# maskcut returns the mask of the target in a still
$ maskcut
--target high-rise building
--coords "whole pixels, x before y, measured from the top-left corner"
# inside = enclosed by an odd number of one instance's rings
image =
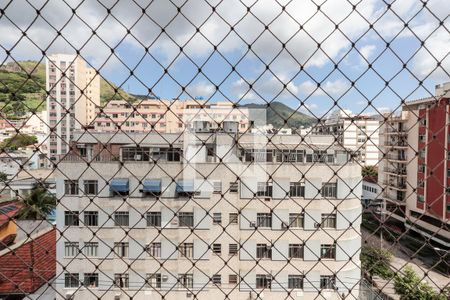
[[[217,128],[217,126],[225,121],[237,122],[239,132],[245,132],[249,130],[250,122],[249,108],[245,107],[235,108],[231,102],[224,101],[218,102],[208,102],[204,100],[175,100],[148,99],[144,100],[138,100],[132,104],[124,100],[111,100],[103,107],[97,107],[97,116],[93,124],[94,130],[104,132],[114,132],[120,129],[122,132],[146,132],[153,131],[165,133],[169,133],[182,132],[187,127],[193,127],[194,121],[204,121],[210,124],[211,129]]]
[[[100,104],[100,78],[95,69],[88,67],[86,63],[81,57],[75,55],[59,54],[48,56],[46,63],[46,88],[50,93],[47,99],[47,107],[49,130],[48,148],[49,152],[49,156],[52,161],[57,160],[58,156],[64,154],[68,153],[69,146],[74,130],[83,128],[89,125],[95,119],[95,107]]]
[[[305,299],[315,299],[321,295],[327,299],[358,298],[361,269],[359,254],[361,247],[360,223],[361,219],[361,168],[348,150],[334,143],[334,137],[323,135],[287,135],[239,134],[236,126],[230,126],[234,131],[167,133],[96,133],[75,135],[73,152],[61,160],[56,174],[57,206],[57,229],[62,233],[57,243],[57,298],[94,299],[101,296],[110,299],[161,299],[190,299],[223,298],[225,292],[229,299],[281,299],[289,295]]]
[[[383,148],[384,158],[380,163],[379,174],[379,185],[384,187],[383,195],[385,208],[391,221],[395,221],[446,247],[450,247],[450,232],[449,228],[450,208],[450,154],[448,146],[450,142],[450,108],[449,95],[450,83],[436,86],[436,96],[406,102],[402,108],[401,114],[388,117],[381,130],[380,141]]]
[[[379,118],[373,116],[359,115],[355,115],[351,112],[347,110],[336,110],[322,122],[320,122],[312,128],[313,134],[319,134],[332,135],[336,137],[339,143],[345,147],[359,152],[360,158],[360,164],[368,166],[374,166],[378,165],[380,148],[379,147],[379,136],[380,122]]]

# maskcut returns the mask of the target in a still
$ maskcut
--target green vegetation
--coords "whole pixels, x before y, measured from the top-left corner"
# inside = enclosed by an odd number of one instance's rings
[[[4,182],[7,181],[7,174],[3,172],[0,172],[0,182]]]
[[[6,139],[0,143],[0,149],[5,150],[16,150],[19,148],[34,144],[38,142],[37,137],[32,135],[22,134],[18,134],[14,136]]]
[[[41,111],[45,109],[46,103],[45,65],[46,64],[35,61],[23,61],[18,63],[12,62],[8,63],[0,67],[0,108],[9,118],[18,116],[30,110]],[[102,103],[112,99],[124,99],[132,102],[135,98],[113,84],[101,78],[100,83],[101,94],[100,96]],[[16,108],[20,109],[18,115]],[[19,104],[14,102],[22,102]],[[117,94],[115,91],[117,88]]]
[[[392,253],[387,250],[373,247],[363,246],[361,253],[361,261],[363,270],[367,271],[371,276],[378,276],[384,279],[391,279],[394,274],[390,268],[390,264],[392,257]]]
[[[266,120],[268,124],[272,124],[276,128],[281,128],[285,127],[292,128],[299,128],[303,126],[307,127],[317,123],[317,120],[314,118],[301,112],[297,111],[282,103],[273,101],[268,108],[266,104],[247,104],[242,106],[244,107],[260,109],[266,109]],[[284,121],[287,120],[287,123]]]
[[[362,169],[362,177],[373,177],[377,178],[378,176],[378,171],[376,167],[372,166],[364,166]]]
[[[23,207],[18,216],[19,219],[26,220],[40,220],[44,219],[55,209],[56,205],[56,197],[52,194],[48,192],[47,188],[40,185],[36,185],[31,191],[29,195],[25,198],[23,200],[24,207]]]
[[[400,299],[417,300],[444,300],[448,299],[444,292],[440,293],[436,292],[432,287],[422,280],[422,278],[418,276],[410,266],[406,266],[402,271],[403,274],[397,274],[394,279],[394,286],[396,293],[400,294]]]

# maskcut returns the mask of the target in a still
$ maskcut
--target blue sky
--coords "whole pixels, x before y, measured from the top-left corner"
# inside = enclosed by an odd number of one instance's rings
[[[430,0],[424,10],[419,1],[396,0],[389,9],[384,1],[377,0],[348,1],[344,0],[312,1],[307,0],[281,1],[268,1],[232,0],[221,2],[215,0],[161,1],[122,1],[116,6],[113,1],[67,1],[53,0],[47,4],[42,0],[33,2],[34,7],[22,0],[17,0],[2,9],[6,12],[0,19],[0,60],[5,61],[11,60],[4,50],[10,50],[14,59],[42,59],[41,49],[48,49],[47,53],[73,53],[73,48],[81,49],[81,55],[94,66],[101,69],[102,75],[132,93],[146,94],[149,87],[161,98],[187,98],[201,96],[212,101],[223,100],[248,102],[280,101],[296,108],[302,103],[317,117],[338,106],[356,112],[375,112],[373,107],[366,108],[369,99],[378,110],[397,109],[401,100],[430,96],[436,84],[449,80],[450,60],[448,56],[450,22],[448,18],[450,9],[445,0]],[[442,69],[433,72],[437,61],[441,62]],[[27,29],[27,38],[22,38],[20,31]],[[420,88],[415,76],[425,81]],[[318,41],[323,52],[316,53]],[[41,17],[37,17],[35,9],[41,9]],[[186,87],[187,93],[182,93],[180,84]],[[63,37],[57,37],[56,30],[61,30]],[[129,69],[134,69],[133,77],[129,78]],[[77,16],[73,17],[72,8],[76,8]],[[114,48],[116,57],[111,55],[110,48]],[[212,44],[218,45],[218,51],[214,51]],[[282,42],[290,53],[282,50]],[[252,52],[248,52],[248,44],[252,45]],[[181,14],[177,14],[176,6],[180,7]],[[108,15],[105,8],[110,8],[112,13]],[[198,66],[202,66],[202,72],[198,74]],[[391,47],[386,50],[386,40]],[[196,33],[195,27],[200,28],[200,33]],[[97,35],[91,35],[94,27]],[[338,70],[333,69],[338,61]],[[247,83],[253,84],[250,91]],[[354,2],[356,10],[349,4]],[[181,45],[184,53],[179,54]],[[369,63],[373,68],[367,71]],[[165,67],[169,73],[164,75]],[[283,11],[280,5],[286,5]],[[235,67],[233,73],[230,64]]]

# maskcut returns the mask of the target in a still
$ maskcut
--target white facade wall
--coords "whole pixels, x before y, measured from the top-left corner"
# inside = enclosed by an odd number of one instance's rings
[[[61,161],[58,169],[65,171],[56,176],[57,196],[60,201],[57,210],[57,229],[65,234],[57,242],[58,275],[57,289],[62,296],[76,290],[64,287],[64,272],[61,266],[67,266],[67,272],[79,273],[81,281],[84,273],[99,272],[99,286],[88,291],[83,287],[76,291],[76,298],[93,299],[98,295],[109,298],[121,294],[121,299],[133,294],[133,299],[147,299],[165,294],[165,299],[186,299],[188,290],[178,287],[176,276],[183,273],[193,273],[193,287],[191,291],[200,299],[211,297],[223,298],[223,291],[229,291],[229,299],[248,299],[250,292],[255,299],[258,292],[266,299],[279,299],[287,296],[289,275],[305,274],[304,289],[293,290],[293,297],[301,299],[317,299],[320,288],[320,276],[336,274],[336,286],[338,293],[334,290],[322,290],[333,299],[340,299],[339,295],[343,293],[350,297],[358,298],[358,288],[354,286],[360,279],[359,250],[361,246],[360,226],[361,220],[361,179],[354,174],[361,174],[360,166],[354,162],[344,165],[316,163],[313,169],[310,164],[289,164],[269,163],[263,164],[264,173],[272,174],[274,185],[274,196],[267,199],[252,200],[257,181],[261,181],[257,169],[249,168],[249,163],[238,162],[231,156],[224,164],[197,162],[192,167],[178,162],[159,162],[156,167],[152,163],[126,162],[123,167],[117,162],[96,162],[86,169],[85,163]],[[189,174],[196,174],[195,185],[202,180],[198,173],[207,175],[209,181],[221,182],[221,194],[204,190],[192,200],[177,198],[172,178],[192,178]],[[79,186],[83,190],[82,180],[99,180],[99,192],[92,202],[87,196],[78,195],[74,196],[64,195],[64,179],[77,179],[84,170]],[[82,254],[74,258],[64,256],[64,245],[65,241],[78,241],[81,248],[88,241],[99,241],[98,256],[87,259]],[[139,181],[146,179],[160,178],[163,192],[159,199],[142,198]],[[121,197],[111,197],[107,184],[114,178],[129,178],[130,195],[125,203]],[[289,187],[289,182],[305,180],[305,197],[286,198],[281,196]],[[174,219],[174,212],[193,212],[195,230],[178,226]],[[251,225],[258,213],[272,212],[272,227],[255,230]],[[129,211],[130,222],[127,228],[118,228],[108,216],[116,211]],[[256,247],[258,243],[272,244],[272,259],[264,259],[256,266]],[[161,212],[161,228],[148,227],[141,215],[148,211]],[[129,256],[122,259],[110,253],[110,248],[118,241],[129,242]],[[337,182],[337,198],[324,199],[318,191],[325,182]],[[304,211],[304,227],[286,229],[284,225],[289,223],[289,213],[300,213]],[[336,242],[336,259],[323,259],[319,262],[321,244],[332,244]],[[305,243],[304,258],[288,260],[290,243]],[[64,214],[66,210],[80,211],[80,226],[64,226]],[[129,287],[122,290],[111,285],[115,273],[129,273]],[[143,287],[148,273],[161,273],[162,284],[160,289]],[[99,211],[99,227],[83,226],[84,211]],[[256,274],[271,274],[273,278],[271,289],[256,289]],[[193,259],[188,259],[180,256],[175,249],[180,242],[193,243]],[[144,251],[144,247],[151,242],[161,242],[161,259],[153,259]],[[336,228],[320,228],[321,215],[336,212]],[[236,181],[236,174],[242,174],[237,193],[229,193],[230,183]],[[219,289],[208,280],[215,274],[220,274],[223,280]],[[242,244],[236,256],[230,256],[228,252],[229,244]],[[207,246],[219,242],[222,248],[222,255],[214,254]],[[237,288],[227,280],[232,273],[242,278]],[[221,213],[222,225],[213,224],[212,213]],[[230,213],[240,212],[237,224],[230,224]],[[190,173],[189,168],[195,169],[195,173]],[[95,265],[99,265],[99,271],[95,271]],[[302,173],[306,173],[306,178],[302,179]],[[276,189],[275,182],[281,183]]]

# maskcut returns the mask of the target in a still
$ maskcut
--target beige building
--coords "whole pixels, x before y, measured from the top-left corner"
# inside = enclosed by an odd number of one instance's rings
[[[361,220],[361,169],[347,150],[334,144],[331,136],[318,136],[241,134],[236,131],[168,133],[96,133],[75,136],[74,152],[60,161],[58,170],[65,170],[55,175],[58,202],[57,213],[57,228],[62,234],[57,243],[57,298],[96,299],[100,296],[110,299],[162,299],[221,299],[227,294],[229,299],[283,299],[287,297],[298,299],[325,299],[358,298],[361,269],[359,254],[361,246],[360,224]]]
[[[208,129],[212,129],[217,128],[218,124],[228,121],[237,122],[240,132],[248,131],[250,123],[249,109],[244,107],[234,108],[233,103],[225,101],[221,102],[208,102],[204,100],[170,100],[148,99],[146,100],[139,100],[134,103],[130,103],[124,100],[111,100],[105,106],[97,108],[97,116],[94,121],[93,126],[95,131],[104,132],[114,132],[119,129],[124,132],[148,132],[152,130],[158,132],[171,133],[182,132],[186,126],[190,127],[194,127],[194,121],[204,121],[210,124]]]
[[[49,56],[46,62],[46,87],[50,94],[47,99],[48,122],[50,129],[48,142],[49,155],[51,160],[55,161],[59,155],[67,153],[74,130],[83,128],[90,124],[95,118],[95,107],[100,104],[100,77],[96,74],[96,70],[88,67],[86,63],[81,57],[75,55],[58,54]]]
[[[377,166],[380,160],[379,155],[380,151],[379,142],[379,137],[380,121],[377,117],[362,115],[354,115],[350,110],[337,110],[330,114],[328,118],[323,122],[316,125],[312,128],[312,134],[321,134],[332,135],[338,138],[338,142],[345,147],[353,150],[359,152],[360,157],[360,161],[363,165],[370,166]]]
[[[436,86],[436,96],[409,101],[404,104],[400,114],[388,117],[381,130],[380,140],[385,156],[380,164],[379,173],[379,185],[383,187],[383,194],[388,220],[415,231],[425,237],[429,237],[444,248],[450,247],[450,231],[448,230],[450,222],[450,168],[448,146],[450,142],[449,138],[450,128],[450,107],[448,90],[450,89],[450,83]]]

